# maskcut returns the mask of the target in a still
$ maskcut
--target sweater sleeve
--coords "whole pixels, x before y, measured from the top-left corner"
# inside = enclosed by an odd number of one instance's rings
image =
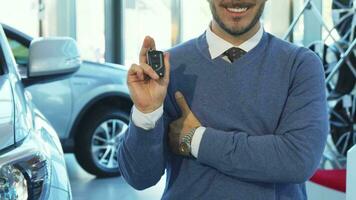
[[[324,74],[321,63],[315,54],[309,51],[304,51],[294,64],[297,66],[295,74],[290,86],[287,100],[277,128],[275,133],[252,134],[247,132],[235,131],[227,132],[208,127],[205,132],[200,145],[197,161],[215,168],[225,174],[242,180],[272,183],[299,183],[304,182],[309,179],[319,164],[325,144],[327,132],[329,128],[325,90]]]
[[[129,123],[129,127],[122,140],[118,149],[118,153],[119,167],[121,174],[130,185],[136,189],[141,190],[145,189],[154,185],[159,181],[165,170],[167,155],[167,150],[166,137],[169,124],[171,120],[171,116],[168,114],[168,110],[172,108],[169,94],[167,94],[164,105],[164,113],[157,121],[153,129],[146,130],[135,125],[132,120],[132,115]]]

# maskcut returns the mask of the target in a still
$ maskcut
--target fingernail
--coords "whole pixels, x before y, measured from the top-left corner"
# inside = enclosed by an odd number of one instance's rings
[[[175,97],[178,98],[179,98],[183,97],[182,93],[178,91],[175,93]]]

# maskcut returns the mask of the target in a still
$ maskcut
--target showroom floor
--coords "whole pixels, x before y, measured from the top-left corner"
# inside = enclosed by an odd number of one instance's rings
[[[96,200],[100,199],[111,200],[138,200],[149,199],[151,200],[160,199],[161,195],[163,191],[165,182],[163,177],[159,183],[155,186],[144,191],[138,191],[129,186],[121,177],[114,178],[98,179],[91,175],[85,172],[77,163],[73,154],[66,154],[65,157],[67,165],[67,168],[70,179],[72,189],[73,199],[76,200]]]
[[[144,191],[138,191],[129,186],[121,177],[114,178],[98,179],[84,171],[77,163],[73,154],[65,154],[66,163],[69,176],[71,183],[72,192],[73,196],[73,200],[144,200],[159,200],[163,192],[164,187],[165,183],[165,176],[163,176],[159,183],[155,186]],[[307,182],[307,192],[310,200],[329,199],[345,199],[345,194],[340,192],[334,191],[332,193],[319,185]]]

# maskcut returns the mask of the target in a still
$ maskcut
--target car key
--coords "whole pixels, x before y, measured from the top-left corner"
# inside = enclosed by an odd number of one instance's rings
[[[155,71],[160,78],[164,77],[165,72],[164,59],[164,55],[162,51],[159,51],[150,49],[150,50],[147,51],[147,64],[151,66],[154,71]]]

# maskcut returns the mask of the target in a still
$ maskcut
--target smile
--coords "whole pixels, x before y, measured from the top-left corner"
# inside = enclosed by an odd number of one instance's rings
[[[229,12],[238,13],[242,13],[248,10],[248,8],[246,7],[242,8],[236,7],[238,8],[226,8]]]

